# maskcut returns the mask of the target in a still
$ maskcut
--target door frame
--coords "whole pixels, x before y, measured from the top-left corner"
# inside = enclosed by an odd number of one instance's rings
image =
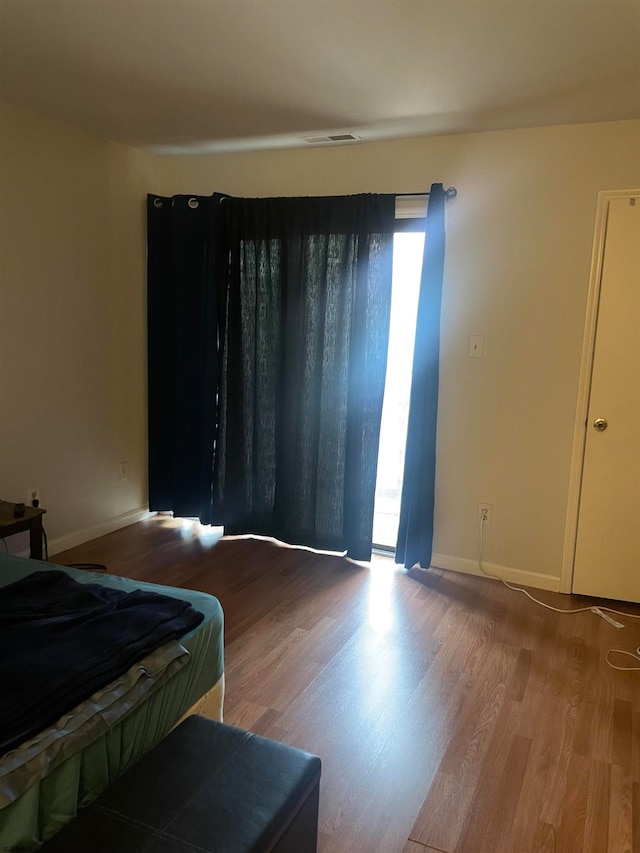
[[[606,190],[598,192],[589,282],[578,387],[570,471],[560,591],[567,594],[572,591],[583,468],[586,443],[588,411],[589,407],[599,305],[609,203],[612,199],[639,197],[640,189]]]

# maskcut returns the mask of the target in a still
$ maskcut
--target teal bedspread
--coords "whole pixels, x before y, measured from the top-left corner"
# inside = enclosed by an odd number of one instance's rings
[[[11,802],[0,809],[0,847],[35,851],[76,814],[78,808],[93,800],[117,777],[162,739],[191,706],[219,681],[223,674],[223,616],[220,604],[215,597],[200,592],[140,582],[114,576],[66,569],[76,581],[102,584],[122,590],[146,589],[187,600],[206,617],[195,630],[180,638],[179,643],[190,653],[186,665],[168,668],[145,694],[115,722],[106,714],[93,720],[92,728],[68,734],[64,750],[54,751],[38,780]],[[0,587],[18,580],[36,570],[61,568],[55,565],[0,554]],[[0,690],[11,688],[0,681]]]

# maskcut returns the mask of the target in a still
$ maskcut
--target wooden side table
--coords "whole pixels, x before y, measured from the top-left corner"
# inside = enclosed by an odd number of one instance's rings
[[[46,513],[45,509],[26,506],[23,516],[14,517],[15,504],[10,502],[0,500],[0,539],[25,531],[29,531],[30,537],[30,558],[43,560],[43,544],[42,516]]]

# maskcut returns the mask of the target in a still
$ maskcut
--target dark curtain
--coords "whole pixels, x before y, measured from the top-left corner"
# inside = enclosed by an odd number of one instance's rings
[[[176,516],[200,518],[203,523],[212,523],[212,492],[217,366],[217,307],[212,286],[213,243],[212,238],[218,206],[212,198],[183,196],[168,198],[148,196],[148,409],[149,455],[149,508],[158,511],[173,511]]]
[[[432,552],[436,449],[436,434],[439,368],[440,321],[445,242],[444,214],[445,194],[442,184],[432,184],[430,192],[426,219],[425,240],[418,309],[404,472],[398,536],[395,561],[409,568],[417,564],[424,568],[430,567]]]
[[[218,199],[215,272],[220,332],[219,417],[214,484],[214,523],[223,524],[227,533],[249,532],[270,535],[291,543],[347,552],[353,559],[370,559],[377,456],[389,330],[395,197],[364,195],[332,198]]]

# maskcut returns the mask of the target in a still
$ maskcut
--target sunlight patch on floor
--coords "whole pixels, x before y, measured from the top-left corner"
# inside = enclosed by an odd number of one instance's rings
[[[181,518],[177,519],[180,523],[180,527],[182,538],[185,539],[196,537],[205,544],[211,544],[222,538],[224,532],[223,528],[210,525],[203,525],[196,519]]]
[[[395,565],[389,558],[373,555],[370,568],[369,598],[368,605],[368,623],[379,635],[384,636],[390,631],[394,624],[394,608],[393,587],[395,572]]]

